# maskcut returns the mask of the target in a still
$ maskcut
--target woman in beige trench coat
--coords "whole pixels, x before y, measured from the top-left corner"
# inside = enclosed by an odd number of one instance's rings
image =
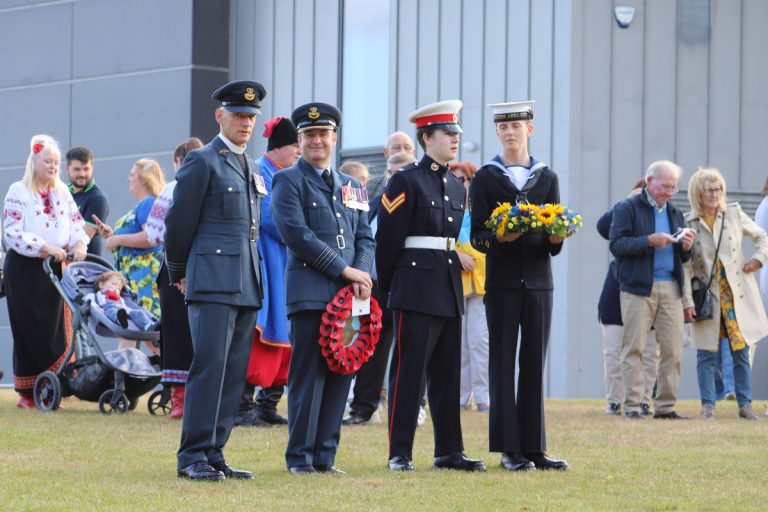
[[[697,349],[697,374],[702,404],[701,419],[715,419],[715,362],[720,338],[727,338],[733,355],[735,388],[741,418],[755,420],[759,418],[751,406],[751,374],[749,347],[768,334],[768,318],[763,307],[754,272],[761,268],[768,257],[768,234],[744,213],[738,203],[726,203],[726,184],[720,172],[713,168],[700,168],[689,180],[688,194],[692,209],[686,216],[686,224],[697,232],[691,258],[685,265],[685,287],[683,301],[686,321],[693,321],[692,338]],[[691,278],[698,277],[706,286],[715,263],[715,275],[709,290],[712,303],[713,319],[696,321],[690,283]],[[744,237],[752,238],[756,251],[748,261],[745,257],[742,246]],[[716,262],[713,262],[721,229],[722,237]]]

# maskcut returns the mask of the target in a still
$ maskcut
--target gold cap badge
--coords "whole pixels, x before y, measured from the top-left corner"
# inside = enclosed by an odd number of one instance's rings
[[[244,94],[244,96],[245,100],[249,101],[253,101],[255,98],[255,92],[253,88],[247,88]]]
[[[312,106],[311,108],[310,106],[309,112],[307,115],[308,118],[314,120],[318,119],[320,116],[320,112],[319,114],[318,109],[316,106]]]

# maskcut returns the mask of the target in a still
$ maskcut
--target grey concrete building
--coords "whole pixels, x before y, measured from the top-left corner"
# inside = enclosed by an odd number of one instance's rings
[[[602,397],[602,340],[597,322],[596,304],[609,258],[607,246],[593,228],[598,217],[625,194],[651,161],[662,158],[675,160],[685,168],[683,184],[699,164],[720,167],[729,183],[729,196],[753,212],[766,174],[761,163],[761,143],[768,138],[768,75],[763,54],[768,45],[768,2],[757,0],[195,0],[76,0],[44,1],[0,0],[0,112],[5,113],[0,140],[0,188],[19,178],[31,134],[48,131],[64,145],[85,144],[95,151],[97,179],[112,199],[113,220],[131,205],[124,183],[131,161],[143,156],[157,157],[170,175],[170,150],[189,134],[209,138],[216,133],[209,92],[227,79],[253,78],[265,84],[264,118],[289,114],[295,105],[314,100],[338,104],[344,113],[338,161],[351,157],[371,162],[374,171],[382,171],[381,150],[386,134],[399,129],[414,133],[407,120],[410,110],[433,101],[460,97],[465,104],[460,118],[464,131],[460,159],[481,164],[494,155],[498,146],[487,103],[535,98],[535,130],[530,150],[560,175],[562,201],[583,213],[586,225],[556,260],[555,316],[546,378],[548,395],[556,397]],[[763,398],[768,387],[768,349],[760,348],[755,363],[754,394]],[[694,351],[686,348],[681,396],[696,398]],[[9,373],[10,336],[5,309],[0,307],[0,365]],[[616,21],[615,8],[634,8],[633,18],[625,28]],[[258,131],[249,148],[257,156],[266,146]],[[687,210],[684,190],[675,202]]]

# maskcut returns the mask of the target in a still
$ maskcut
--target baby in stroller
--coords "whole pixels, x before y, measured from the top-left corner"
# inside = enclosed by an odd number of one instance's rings
[[[126,284],[124,277],[118,271],[107,271],[98,276],[95,285],[96,291],[85,296],[85,300],[90,300],[102,308],[108,319],[124,328],[129,326],[128,319],[130,318],[141,331],[154,331],[157,327],[157,321],[145,310],[139,307],[135,308],[129,307],[121,296],[123,290]]]

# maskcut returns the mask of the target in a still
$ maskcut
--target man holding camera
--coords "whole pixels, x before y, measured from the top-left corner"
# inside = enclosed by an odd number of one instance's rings
[[[615,257],[620,285],[621,312],[624,325],[624,336],[622,342],[622,372],[625,391],[624,408],[624,419],[642,419],[641,411],[644,388],[642,355],[650,327],[654,326],[660,350],[656,395],[654,399],[654,419],[690,419],[677,413],[675,409],[680,373],[683,325],[684,321],[682,304],[683,278],[682,264],[690,258],[695,232],[684,227],[683,214],[669,201],[676,192],[682,169],[671,161],[656,161],[647,168],[644,191],[617,204],[614,208],[610,234],[610,249]]]

